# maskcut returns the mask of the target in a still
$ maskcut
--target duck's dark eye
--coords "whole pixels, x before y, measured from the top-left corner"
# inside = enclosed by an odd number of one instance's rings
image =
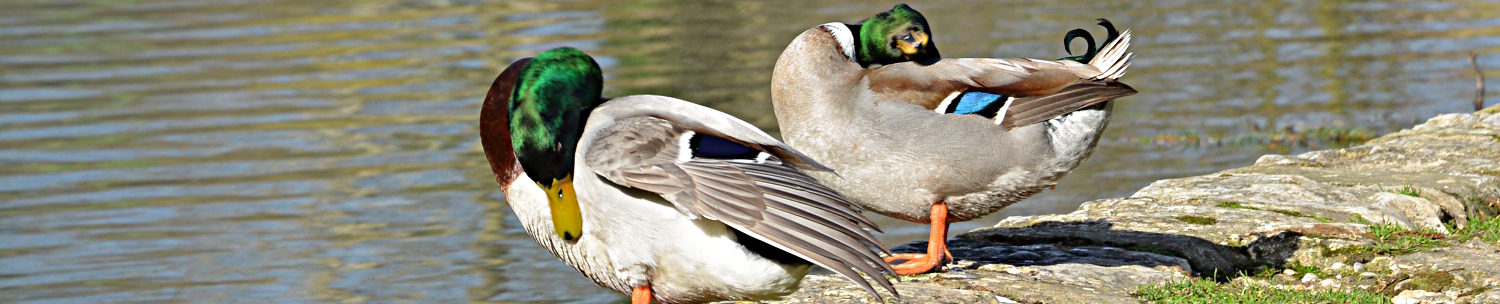
[[[908,31],[913,31],[911,32],[920,31],[920,28],[916,26],[912,26],[908,28]]]

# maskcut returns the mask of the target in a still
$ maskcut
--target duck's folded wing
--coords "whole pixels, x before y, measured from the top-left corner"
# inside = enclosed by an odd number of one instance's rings
[[[1070,61],[1057,62],[1033,59],[949,58],[927,65],[910,62],[891,64],[871,69],[866,76],[868,89],[879,96],[921,105],[929,109],[934,109],[952,94],[973,91],[977,91],[1015,97],[1037,96],[1051,94],[1064,87],[1099,72],[1091,66]]]
[[[1056,93],[1041,96],[1018,98],[1009,101],[1008,110],[999,114],[1003,116],[997,118],[997,122],[1006,129],[1011,129],[1043,121],[1118,98],[1136,94],[1135,90],[1129,86],[1122,83],[1113,81],[1091,80],[1077,82],[1059,89]]]
[[[1117,81],[1129,64],[1132,54],[1128,51],[1130,35],[1127,30],[1118,40],[1106,46],[1094,60],[1087,64],[1069,60],[1055,61],[1024,58],[965,58],[945,59],[926,65],[913,62],[898,63],[870,69],[865,78],[867,87],[875,100],[905,102],[944,114],[963,94],[983,93],[1001,96],[977,99],[1008,103],[1003,105],[975,105],[974,108],[995,108],[1004,109],[997,121],[1008,129],[1041,121],[1116,98],[1135,94],[1135,89]]]
[[[648,116],[664,119],[692,130],[737,142],[744,145],[759,147],[786,163],[803,170],[833,171],[808,156],[788,146],[756,127],[744,121],[719,111],[690,102],[670,97],[651,95],[631,95],[610,100],[593,111],[598,116],[611,117],[625,117]]]
[[[895,295],[895,289],[885,277],[896,275],[876,252],[888,253],[864,227],[876,227],[843,197],[769,153],[764,146],[743,143],[749,140],[714,136],[717,131],[690,128],[697,123],[681,123],[650,115],[616,118],[612,125],[597,132],[593,140],[583,152],[586,166],[595,173],[616,184],[657,193],[689,217],[718,220],[733,228],[808,261],[848,277],[876,296],[881,297],[861,275],[867,276]]]

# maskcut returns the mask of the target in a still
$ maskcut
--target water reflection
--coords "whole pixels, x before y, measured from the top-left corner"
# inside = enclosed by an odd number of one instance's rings
[[[676,96],[719,108],[775,133],[766,86],[775,57],[799,31],[827,21],[850,21],[889,8],[891,3],[827,3],[719,1],[573,2],[499,1],[392,2],[324,1],[12,1],[0,3],[0,176],[0,302],[60,300],[70,302],[261,300],[283,302],[617,301],[620,297],[592,285],[527,239],[491,181],[476,141],[475,113],[482,94],[499,69],[512,60],[562,45],[577,46],[601,58],[611,95],[650,93]],[[1061,57],[1060,34],[1104,16],[1136,32],[1138,58],[1127,80],[1143,93],[1124,100],[1097,154],[1057,187],[993,217],[955,226],[959,231],[991,223],[1005,215],[1066,212],[1089,199],[1127,195],[1151,180],[1209,172],[1249,163],[1260,154],[1304,151],[1308,146],[1142,144],[1141,138],[1185,132],[1231,136],[1270,129],[1351,126],[1382,132],[1405,127],[1433,114],[1466,110],[1474,87],[1465,54],[1479,50],[1483,67],[1500,67],[1500,5],[1480,1],[1419,2],[1157,2],[1029,1],[996,6],[964,2],[920,3],[947,55]],[[926,227],[881,218],[891,244],[919,239]]]

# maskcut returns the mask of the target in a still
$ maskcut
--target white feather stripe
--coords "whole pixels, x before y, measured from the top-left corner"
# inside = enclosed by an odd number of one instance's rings
[[[996,112],[995,116],[994,125],[1001,125],[1003,122],[1009,107],[1015,99],[1014,97],[1007,97],[1007,98],[1001,108]]]
[[[687,131],[678,137],[679,152],[677,156],[677,162],[681,163],[690,161],[692,158],[691,143],[691,139],[696,133],[692,131]]]
[[[1121,60],[1116,62],[1110,69],[1101,74],[1101,78],[1113,79],[1117,79],[1123,75],[1126,69],[1129,65],[1130,61],[1133,57],[1133,53],[1127,53]]]
[[[962,91],[954,91],[947,96],[934,110],[936,112],[940,114],[946,114],[946,110],[957,97],[963,93]]]
[[[846,56],[851,60],[855,60],[855,53],[854,39],[852,33],[848,27],[842,23],[838,22],[829,22],[819,26],[831,32],[838,42],[841,49]]]
[[[1130,40],[1132,36],[1130,30],[1125,30],[1120,37],[1100,49],[1097,56],[1089,63],[1102,69],[1112,65],[1116,62],[1123,52],[1127,51],[1130,44]]]
[[[1089,64],[1102,71],[1098,76],[1092,77],[1095,79],[1117,79],[1123,76],[1125,70],[1128,66],[1130,60],[1134,54],[1128,51],[1132,36],[1130,30],[1125,30],[1119,38],[1102,48],[1099,53]]]

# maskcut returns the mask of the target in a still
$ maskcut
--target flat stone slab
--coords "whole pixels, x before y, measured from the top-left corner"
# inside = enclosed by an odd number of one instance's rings
[[[1285,279],[1306,288],[1357,288],[1384,293],[1396,299],[1450,299],[1458,303],[1484,303],[1500,297],[1500,245],[1476,241],[1396,256],[1377,256],[1364,249],[1376,242],[1368,225],[1381,224],[1446,233],[1452,228],[1462,229],[1469,217],[1490,218],[1500,207],[1500,114],[1500,106],[1473,113],[1440,115],[1416,127],[1386,135],[1354,147],[1290,155],[1266,155],[1249,166],[1206,175],[1157,181],[1128,197],[1090,201],[1070,214],[1012,217],[954,238],[949,245],[957,260],[941,273],[905,277],[897,286],[905,303],[1122,303],[1141,301],[1129,294],[1139,286],[1198,276],[1228,280],[1293,264],[1330,270],[1327,278]],[[802,290],[783,301],[788,303],[873,302],[872,298],[842,277],[815,274],[805,279]],[[920,252],[925,241],[893,248],[897,252]]]

